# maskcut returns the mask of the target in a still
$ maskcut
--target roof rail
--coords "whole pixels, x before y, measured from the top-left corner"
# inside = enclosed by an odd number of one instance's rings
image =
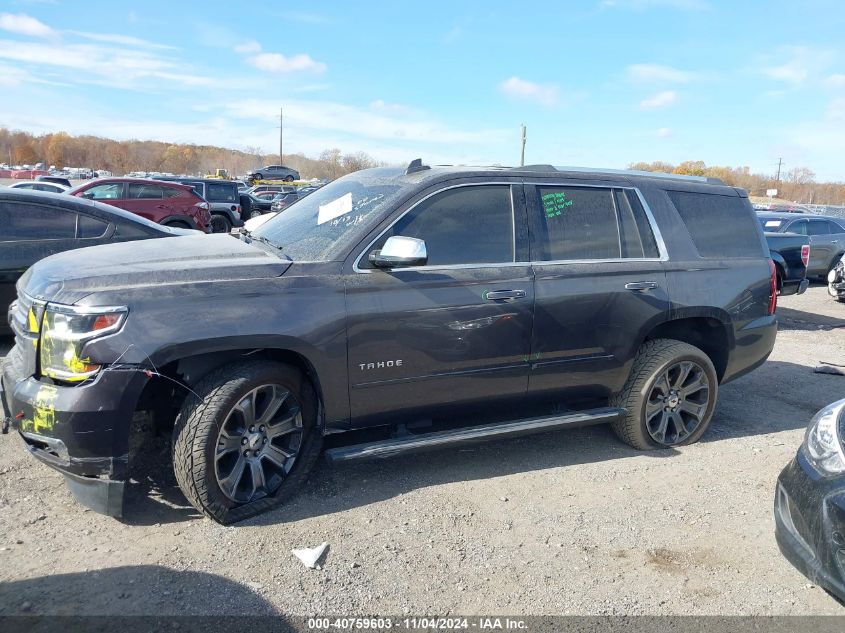
[[[409,175],[417,172],[431,169],[429,165],[424,165],[421,158],[418,158],[411,161],[408,166],[405,172],[405,175]]]
[[[610,169],[566,166],[559,166],[554,168],[559,171],[603,174],[601,173],[616,174],[626,176],[637,176],[661,179],[724,185],[725,184],[721,179],[713,177],[697,176],[670,173],[639,170],[621,169]]]

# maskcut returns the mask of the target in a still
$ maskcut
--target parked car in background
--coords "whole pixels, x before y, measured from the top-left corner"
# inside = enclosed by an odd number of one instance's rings
[[[782,295],[802,294],[809,285],[806,275],[811,249],[808,236],[797,234],[763,232],[769,248],[770,256],[775,264],[778,293]]]
[[[9,185],[9,188],[14,189],[19,189],[30,190],[53,193],[63,193],[71,188],[61,184],[50,182],[43,182],[36,180],[31,181],[20,181]]]
[[[828,273],[839,260],[845,252],[845,219],[802,213],[787,213],[757,212],[757,217],[764,231],[783,233],[797,233],[808,236],[810,240],[810,260],[807,272],[808,277],[826,279]]]
[[[73,187],[70,181],[67,177],[56,174],[51,175],[44,175],[38,176],[34,179],[39,182],[47,182],[59,184],[69,188]]]
[[[708,430],[720,386],[759,367],[771,353],[777,330],[775,269],[746,194],[715,179],[538,166],[508,169],[424,166],[418,159],[407,167],[361,170],[332,182],[238,239],[223,235],[182,238],[177,248],[158,242],[59,255],[34,265],[20,281],[17,319],[36,296],[46,304],[36,333],[18,339],[2,374],[7,411],[22,412],[11,423],[22,432],[30,454],[64,473],[73,491],[98,512],[121,514],[135,412],[152,409],[162,433],[173,438],[172,462],[181,490],[198,511],[224,524],[276,507],[298,491],[321,452],[324,435],[383,425],[385,440],[330,449],[325,456],[334,461],[388,455],[466,441],[539,432],[576,425],[610,423],[621,440],[640,450],[667,449],[694,443]],[[36,407],[45,384],[55,393],[50,427],[37,426]],[[106,371],[117,361],[138,371]],[[54,459],[48,448],[62,444],[63,459]],[[404,424],[422,421],[432,424],[425,431]]]
[[[102,244],[192,234],[196,232],[161,226],[118,208],[92,201],[64,195],[0,187],[0,293],[0,334],[10,333],[6,310],[16,296],[15,285],[20,276],[36,261],[58,252]]]
[[[211,216],[208,202],[195,192],[193,187],[179,183],[127,178],[111,178],[85,183],[67,191],[69,195],[98,201],[122,208],[154,222],[169,226],[198,229],[206,232],[210,231]]]
[[[779,475],[775,497],[776,540],[783,555],[808,578],[834,595],[841,601],[845,601],[845,400],[839,400],[820,410],[811,421],[802,444],[795,457]]]
[[[295,181],[300,179],[300,175],[298,171],[292,168],[280,165],[269,165],[246,174],[249,181],[262,180],[281,180],[290,182]]]
[[[277,212],[284,210],[286,208],[301,198],[297,192],[283,192],[274,197],[271,202],[271,210]]]
[[[297,189],[293,186],[281,185],[272,185],[264,184],[262,185],[255,185],[245,191],[248,193],[256,196],[263,194],[295,191]]]
[[[209,210],[211,214],[211,233],[229,233],[233,227],[242,226],[240,194],[236,182],[214,178],[205,178],[161,177],[157,179],[166,182],[177,182],[191,186],[203,198],[209,203]]]
[[[830,295],[834,297],[838,301],[845,302],[845,256],[843,256],[830,272],[828,275],[828,290]]]
[[[241,194],[242,204],[241,202],[242,209],[248,209],[244,218],[245,222],[252,218],[260,216],[267,213],[271,210],[272,199],[276,196],[258,196],[245,193]]]

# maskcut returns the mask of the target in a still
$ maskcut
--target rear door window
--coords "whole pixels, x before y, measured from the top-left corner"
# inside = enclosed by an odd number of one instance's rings
[[[829,227],[830,233],[836,235],[841,234],[845,234],[845,228],[841,225],[834,221],[828,221],[828,225]],[[842,223],[845,224],[845,222]]]
[[[686,226],[700,257],[708,259],[759,257],[763,256],[763,247],[754,213],[747,199],[735,196],[668,190],[667,194]]]
[[[74,239],[76,234],[77,213],[71,211],[55,207],[7,202],[0,204],[0,226],[4,227],[0,235],[0,241],[24,241]]]
[[[77,227],[77,238],[98,238],[103,236],[108,228],[108,223],[99,219],[89,216],[79,213]]]
[[[809,235],[813,236],[818,235],[830,235],[829,225],[827,221],[817,220],[810,220],[808,228]]]
[[[130,199],[160,199],[164,197],[164,189],[161,185],[149,184],[130,183],[128,197]]]
[[[655,256],[656,246],[646,219],[638,216],[642,214],[642,208],[638,201],[629,197],[625,192],[601,187],[587,187],[556,185],[541,185],[536,187],[537,203],[540,213],[540,232],[533,244],[532,259],[544,261],[573,260],[603,260],[630,257],[642,258]]]

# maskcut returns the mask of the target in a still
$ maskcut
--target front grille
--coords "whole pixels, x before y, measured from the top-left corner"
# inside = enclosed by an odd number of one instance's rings
[[[45,302],[34,299],[23,292],[19,290],[17,299],[10,310],[11,325],[16,337],[16,342],[23,344],[28,340],[32,345],[31,341],[38,338]]]

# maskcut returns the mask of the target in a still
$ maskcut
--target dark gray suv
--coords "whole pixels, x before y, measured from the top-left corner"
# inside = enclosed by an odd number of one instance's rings
[[[382,168],[355,172],[311,193],[251,233],[177,238],[95,248],[54,256],[35,264],[20,280],[13,314],[16,342],[2,373],[6,414],[33,455],[63,472],[76,495],[98,511],[120,515],[132,447],[143,430],[132,422],[149,413],[158,432],[172,435],[174,468],[182,492],[199,511],[225,524],[276,506],[297,491],[323,448],[323,437],[372,426],[368,443],[332,447],[325,455],[335,462],[586,424],[609,423],[621,439],[639,450],[669,448],[697,441],[709,427],[721,385],[758,367],[771,353],[777,329],[775,268],[745,192],[705,178],[536,166],[520,168],[426,167],[418,159],[405,168]]]

